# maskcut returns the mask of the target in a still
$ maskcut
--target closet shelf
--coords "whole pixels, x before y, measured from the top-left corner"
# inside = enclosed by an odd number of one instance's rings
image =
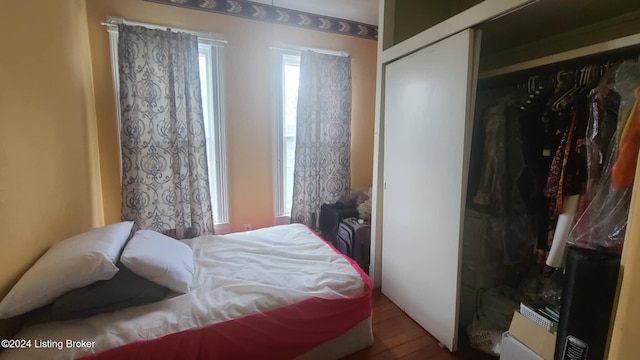
[[[540,58],[519,63],[480,73],[478,77],[481,80],[543,66],[587,56],[594,55],[640,45],[640,33],[587,46]]]

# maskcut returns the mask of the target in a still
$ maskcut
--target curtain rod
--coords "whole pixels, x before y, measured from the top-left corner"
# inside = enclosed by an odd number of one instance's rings
[[[201,32],[190,30],[166,26],[155,24],[145,23],[141,22],[129,21],[122,18],[108,16],[106,22],[101,22],[101,25],[108,27],[108,31],[117,31],[117,25],[122,24],[134,26],[140,26],[152,29],[167,30],[186,33],[197,36],[201,40],[209,41],[213,43],[224,44],[228,42],[220,35],[215,33],[209,32]]]
[[[350,53],[346,51],[340,51],[330,50],[315,48],[308,47],[298,46],[283,44],[277,44],[270,47],[271,50],[288,51],[298,51],[300,52],[308,50],[320,53],[332,55],[345,57],[350,56]]]

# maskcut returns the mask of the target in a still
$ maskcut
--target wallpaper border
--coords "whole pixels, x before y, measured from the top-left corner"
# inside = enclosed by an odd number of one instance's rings
[[[378,32],[378,26],[358,22],[288,9],[270,5],[251,2],[243,0],[143,0],[150,2],[176,6],[198,10],[223,14],[279,24],[291,26],[364,38],[366,39],[377,40]]]

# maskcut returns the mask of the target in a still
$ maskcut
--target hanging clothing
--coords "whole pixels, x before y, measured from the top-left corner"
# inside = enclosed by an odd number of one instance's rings
[[[615,187],[614,163],[621,159],[621,145],[623,131],[629,123],[630,118],[638,122],[637,115],[632,115],[639,110],[636,91],[640,83],[640,66],[635,62],[629,61],[621,64],[615,71],[615,84],[613,88],[616,93],[614,100],[619,100],[619,115],[615,125],[616,131],[611,137],[599,182],[594,183],[590,192],[590,201],[587,209],[579,219],[569,235],[568,242],[572,245],[590,249],[605,248],[609,251],[620,252],[625,238],[631,195],[631,189],[626,187],[619,188]],[[637,147],[635,153],[631,156],[637,156]],[[632,160],[634,169],[636,160]],[[635,172],[630,170],[627,174],[632,174]]]
[[[587,98],[583,92],[578,92],[571,100],[571,107],[568,112],[569,116],[569,122],[563,133],[562,138],[555,154],[549,174],[547,183],[544,193],[556,201],[552,204],[555,215],[562,213],[564,197],[582,193],[584,183],[586,182],[586,154],[584,138],[588,121],[587,104]]]
[[[571,232],[574,237],[588,233],[591,229],[594,223],[598,221],[599,214],[594,214],[593,209],[589,209],[590,204],[596,199],[597,193],[603,191],[603,182],[611,178],[607,176],[607,169],[612,143],[616,129],[620,100],[619,94],[610,88],[613,84],[613,80],[606,74],[600,84],[590,92],[588,104],[589,112],[589,118],[586,131],[585,142],[587,173],[587,181],[579,201],[575,225]]]
[[[627,120],[621,137],[619,149],[619,155],[612,169],[613,184],[616,189],[628,188],[633,185],[637,161],[638,161],[638,152],[640,148],[640,96],[638,96],[640,88],[635,91],[636,98],[630,114]]]
[[[550,198],[544,195],[543,191],[547,181],[547,177],[553,158],[551,149],[558,148],[561,133],[556,127],[564,128],[565,124],[551,118],[557,114],[548,112],[548,104],[554,93],[554,87],[547,85],[540,90],[538,95],[533,97],[527,96],[521,107],[520,115],[522,128],[523,150],[527,166],[526,177],[530,183],[527,187],[523,187],[523,194],[528,197],[531,205],[530,213],[535,217],[536,249],[547,249],[550,229],[555,229],[556,214],[549,216]]]
[[[589,97],[589,118],[585,140],[587,160],[587,175],[588,181],[586,193],[589,198],[593,198],[595,192],[600,184],[602,174],[609,158],[610,148],[616,129],[620,104],[620,95],[610,87],[613,81],[606,78],[604,83],[593,89]]]
[[[557,202],[560,201],[560,207],[562,203],[562,201],[564,174],[569,157],[570,150],[571,148],[569,144],[571,143],[575,121],[575,116],[571,115],[571,120],[567,129],[563,132],[562,137],[554,156],[549,173],[544,191],[545,195],[554,199],[553,205],[554,213],[559,215],[559,212],[554,211],[558,206]]]
[[[509,100],[503,99],[501,101],[489,107],[484,110],[482,119],[484,130],[484,147],[480,180],[476,194],[473,198],[473,202],[478,205],[489,206],[491,213],[503,214],[506,210],[505,206],[506,196],[505,172],[506,158],[505,146],[506,136],[506,108],[505,103]]]
[[[488,236],[487,243],[500,243],[503,251],[503,264],[514,264],[526,261],[532,252],[535,242],[535,222],[529,211],[531,207],[526,201],[530,198],[523,195],[523,187],[526,192],[530,186],[526,180],[530,177],[523,150],[521,119],[513,98],[509,96],[500,99],[495,103],[484,109],[483,114],[484,137],[482,167],[477,191],[472,200],[472,207],[489,214],[487,233],[482,236]]]

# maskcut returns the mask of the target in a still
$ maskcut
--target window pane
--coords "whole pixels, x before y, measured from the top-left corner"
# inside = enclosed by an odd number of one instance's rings
[[[286,137],[285,156],[285,190],[284,194],[285,198],[285,207],[286,213],[290,213],[292,205],[293,183],[293,178],[295,159],[295,137]]]
[[[209,120],[210,108],[210,102],[206,100],[209,99],[210,95],[208,92],[208,80],[209,76],[208,71],[208,60],[205,54],[200,53],[199,58],[200,83],[201,87],[201,92],[203,112],[205,123],[205,130],[206,134],[210,135],[210,127],[211,125]]]
[[[212,65],[207,51],[199,53],[199,66],[201,91],[204,125],[206,137],[206,142],[209,176],[211,202],[214,220],[215,223],[219,223],[218,194],[216,155],[215,135],[214,131],[215,127],[213,109],[213,95],[210,91],[213,80],[210,71]]]
[[[291,213],[293,188],[293,175],[295,163],[296,130],[297,114],[298,89],[299,83],[299,57],[296,57],[292,62],[290,58],[283,66],[283,98],[284,102],[283,106],[284,110],[283,118],[284,124],[283,128],[284,132],[284,189],[283,193],[284,199],[285,213]]]
[[[284,105],[285,115],[284,113],[285,121],[285,136],[296,136],[296,126],[297,106],[298,96],[299,74],[299,66],[288,64],[284,66]]]

